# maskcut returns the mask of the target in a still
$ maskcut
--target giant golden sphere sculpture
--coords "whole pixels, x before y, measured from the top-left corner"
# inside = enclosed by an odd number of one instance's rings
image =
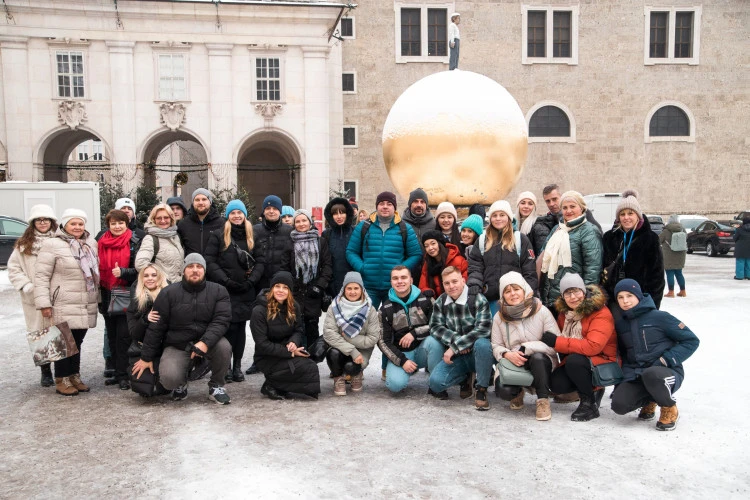
[[[489,204],[506,196],[520,177],[527,155],[528,136],[525,118],[517,102],[504,87],[488,77],[468,71],[455,70],[439,72],[421,79],[404,91],[391,108],[383,129],[383,156],[387,172],[396,189],[405,199],[411,190],[421,186],[428,194],[431,205],[450,200],[455,205]]]

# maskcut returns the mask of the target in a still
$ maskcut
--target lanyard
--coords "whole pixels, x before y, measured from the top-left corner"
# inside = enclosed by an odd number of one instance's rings
[[[634,233],[634,228],[630,233],[630,238],[628,241],[628,233],[625,233],[623,243],[624,247],[623,248],[623,266],[625,263],[627,258],[627,254],[630,246],[631,245]]]

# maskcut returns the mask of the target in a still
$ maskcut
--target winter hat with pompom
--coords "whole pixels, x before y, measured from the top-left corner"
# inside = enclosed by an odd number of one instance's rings
[[[643,213],[639,203],[637,199],[638,193],[634,190],[627,190],[622,193],[622,200],[618,205],[616,211],[617,217],[619,217],[621,211],[626,209],[630,209],[637,213],[639,217],[639,219],[643,220]]]

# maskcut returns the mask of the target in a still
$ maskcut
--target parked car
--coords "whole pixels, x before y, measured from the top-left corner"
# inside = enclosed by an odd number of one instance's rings
[[[740,220],[733,219],[729,220],[717,220],[718,223],[730,226],[736,229],[742,225],[742,221]]]
[[[699,224],[687,237],[687,252],[691,253],[696,250],[705,250],[707,256],[714,257],[720,254],[724,255],[734,250],[735,243],[733,239],[735,228],[711,220],[707,220]]]
[[[750,211],[741,211],[736,217],[735,215],[735,220],[742,221],[744,220],[744,218],[750,217]]]
[[[9,258],[13,250],[14,245],[16,241],[24,232],[28,226],[27,222],[13,217],[0,215],[0,266],[6,266]]]
[[[688,234],[696,228],[699,224],[710,219],[700,215],[693,214],[691,215],[677,215],[679,221],[683,226]]]
[[[650,215],[646,214],[646,217],[650,224],[652,231],[657,234],[661,233],[665,225],[662,217],[658,215]]]

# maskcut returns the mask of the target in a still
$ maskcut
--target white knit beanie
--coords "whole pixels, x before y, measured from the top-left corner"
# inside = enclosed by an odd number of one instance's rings
[[[511,207],[509,203],[505,200],[498,200],[492,204],[487,214],[490,221],[494,212],[500,211],[506,213],[510,221],[514,220],[514,215]]]
[[[525,296],[530,296],[528,295],[533,294],[533,290],[525,280],[521,274],[515,271],[509,271],[502,276],[499,281],[499,290],[501,298],[506,287],[512,284],[521,287],[524,291]]]
[[[73,208],[70,208],[65,210],[60,219],[60,225],[64,228],[71,219],[77,218],[82,220],[86,225],[87,221],[87,217],[86,213],[82,210]]]
[[[31,225],[35,219],[42,218],[48,218],[57,221],[57,218],[52,208],[47,205],[41,204],[32,206],[27,221]]]
[[[537,205],[537,199],[535,195],[531,192],[530,191],[526,191],[519,194],[517,200],[516,206],[518,206],[522,200],[526,199],[530,199],[534,204],[536,208]]]
[[[444,201],[446,202],[441,202],[438,206],[434,215],[436,221],[442,213],[449,213],[454,217],[454,221],[457,222],[458,220],[457,212],[455,206],[450,202]]]
[[[121,198],[117,200],[116,200],[114,209],[119,210],[126,206],[131,208],[133,211],[133,213],[137,213],[136,206],[133,200],[129,198]]]

